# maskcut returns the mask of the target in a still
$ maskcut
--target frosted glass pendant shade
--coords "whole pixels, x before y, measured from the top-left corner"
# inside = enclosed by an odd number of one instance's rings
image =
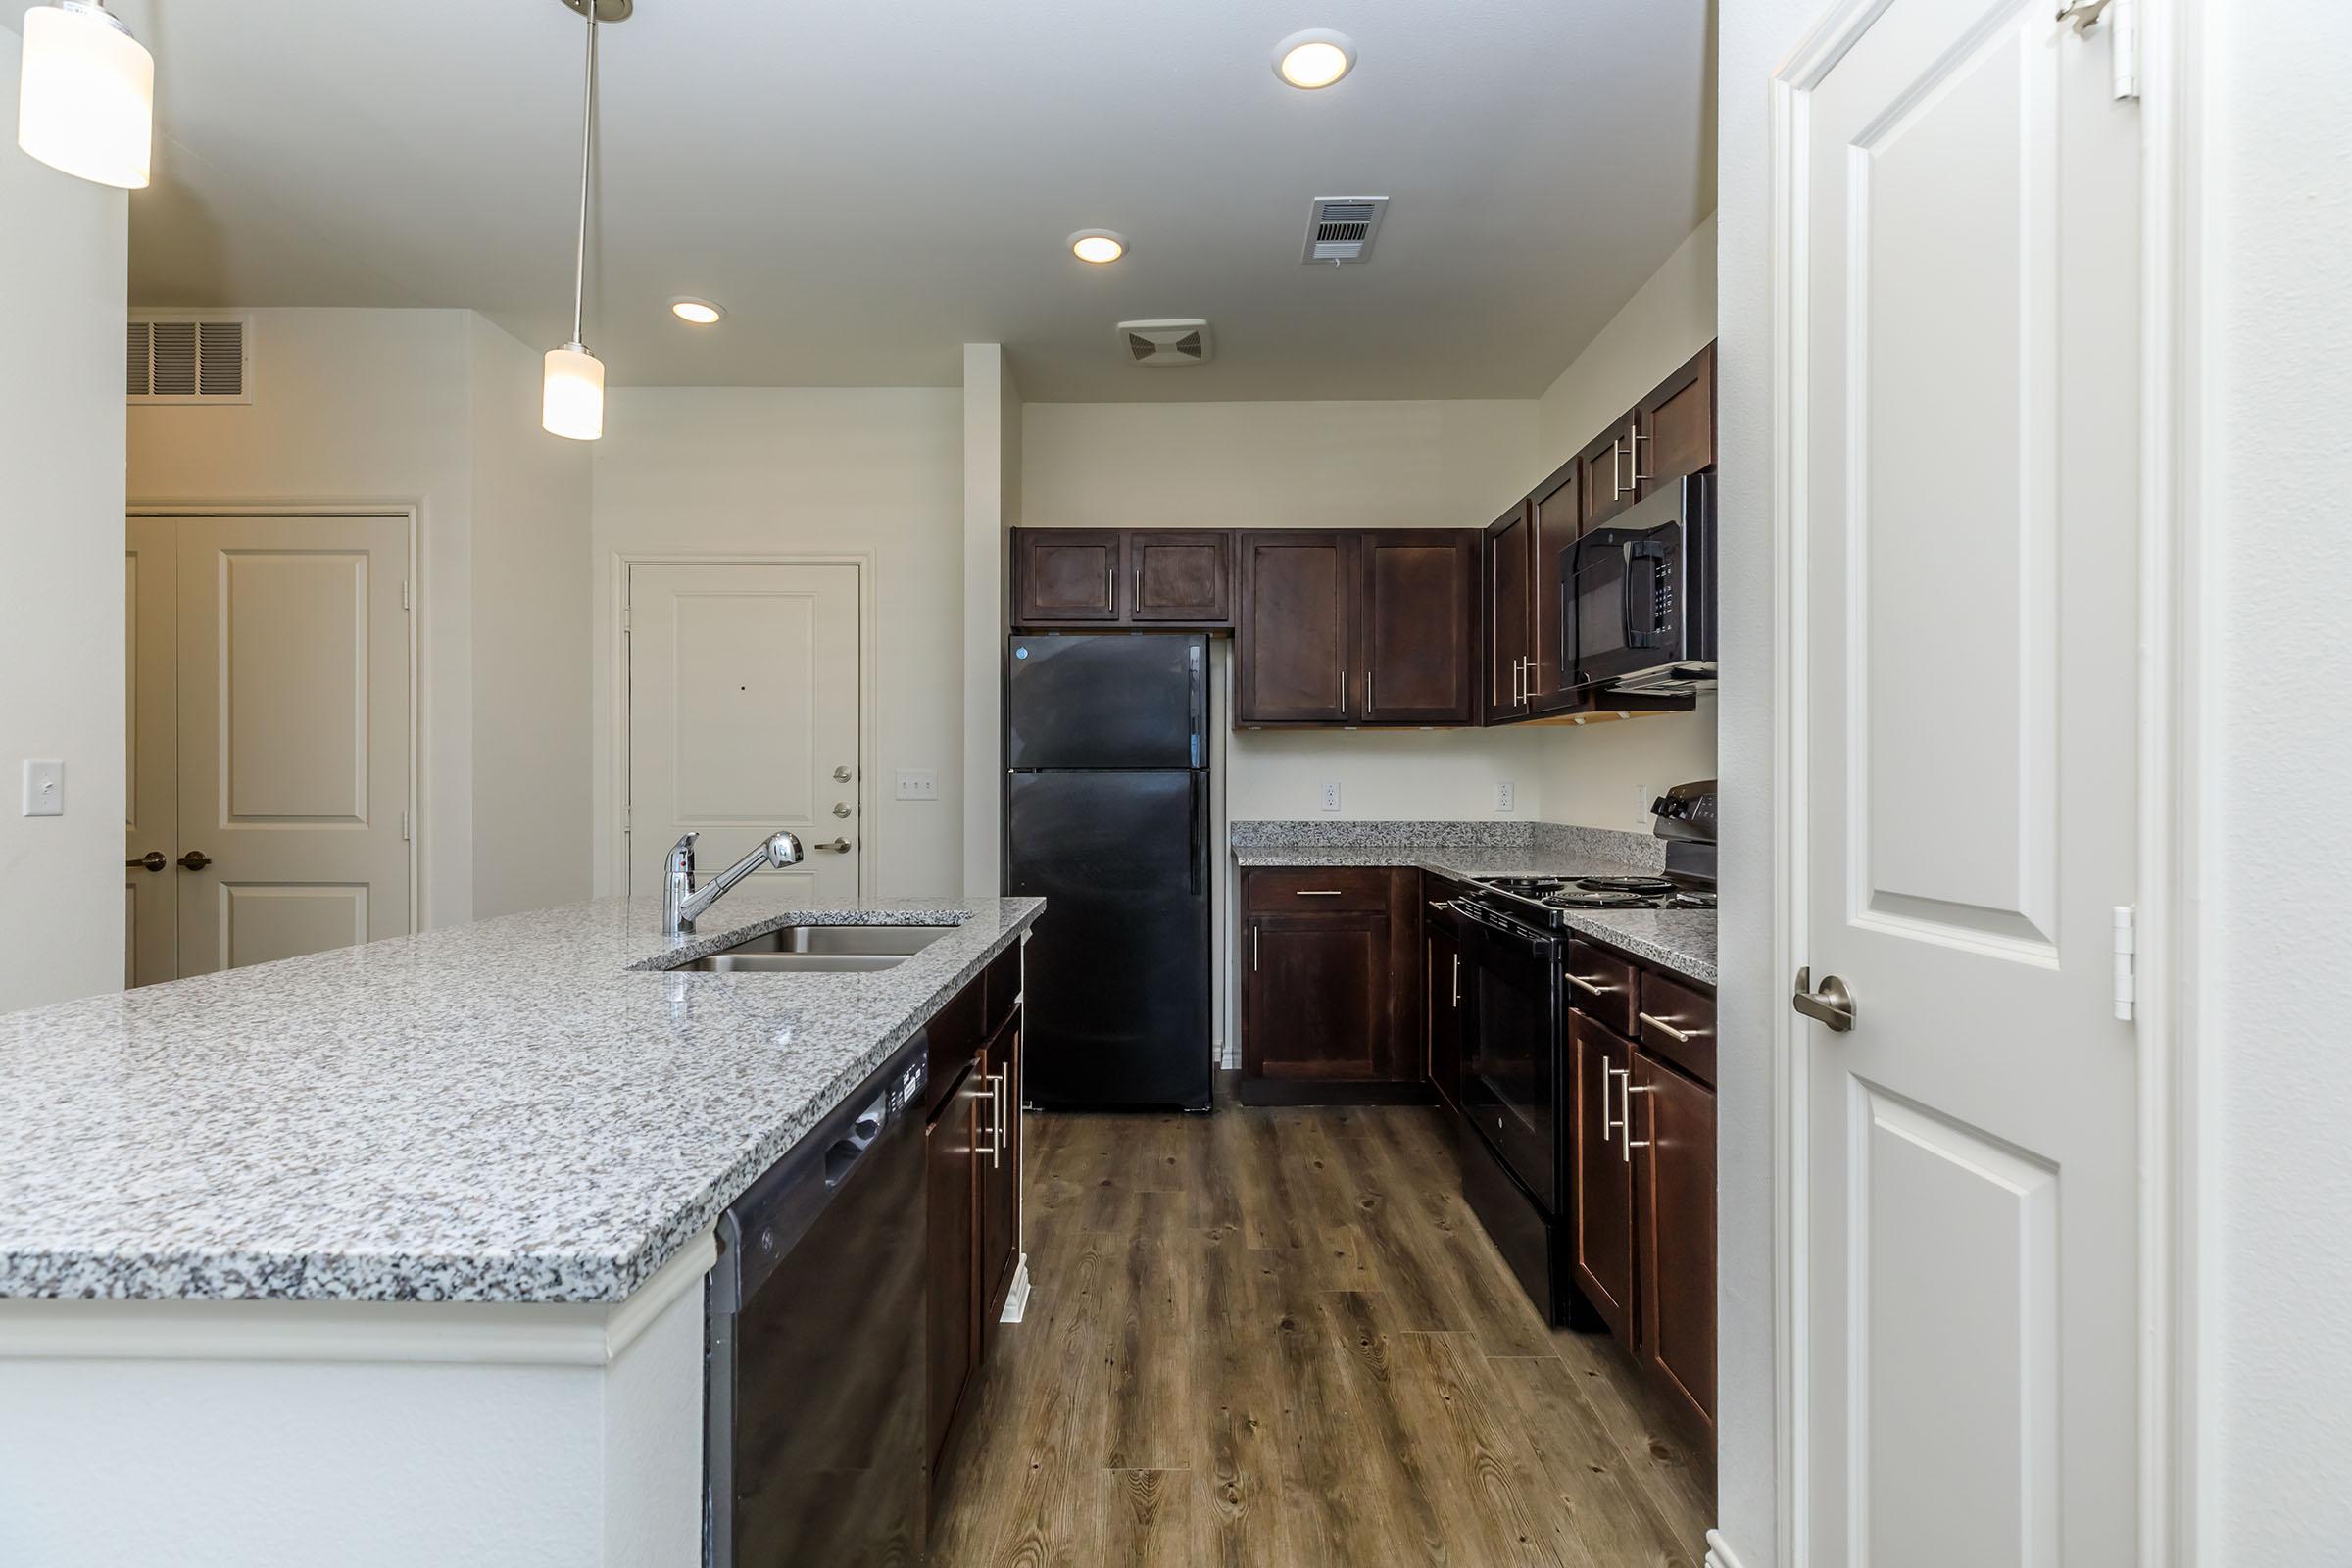
[[[24,152],[65,172],[104,185],[129,189],[146,188],[150,179],[154,66],[152,56],[102,8],[79,0],[31,8],[24,14],[19,143]]]
[[[603,433],[605,369],[601,362],[581,345],[573,343],[545,354],[542,425],[550,433],[575,440],[597,440]]]

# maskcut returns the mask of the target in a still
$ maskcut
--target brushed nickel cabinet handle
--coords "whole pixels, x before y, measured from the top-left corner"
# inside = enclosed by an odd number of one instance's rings
[[[1590,995],[1597,997],[1612,994],[1622,988],[1614,986],[1604,986],[1569,971],[1564,976],[1569,983]]]
[[[1140,564],[1135,569],[1133,575],[1133,596],[1130,607],[1130,613],[1140,611],[1142,590],[1142,569]]]
[[[1451,1005],[1458,1010],[1460,1000],[1460,956],[1457,952],[1452,957],[1452,998]]]
[[[1628,451],[1631,458],[1632,481],[1636,485],[1654,479],[1654,475],[1641,472],[1640,443],[1653,439],[1649,436],[1635,429],[1628,432]]]
[[[1301,889],[1295,891],[1295,896],[1301,897],[1337,897],[1342,896],[1343,890],[1333,889]]]
[[[1252,957],[1251,961],[1253,973],[1259,969],[1259,935],[1260,927],[1253,924],[1251,931]]]
[[[1680,1029],[1665,1020],[1645,1011],[1642,1011],[1637,1014],[1640,1023],[1651,1026],[1678,1043],[1687,1043],[1693,1037],[1691,1033]]]
[[[1343,668],[1340,672],[1339,694],[1339,708],[1340,713],[1344,718],[1348,713],[1348,682],[1347,669]]]

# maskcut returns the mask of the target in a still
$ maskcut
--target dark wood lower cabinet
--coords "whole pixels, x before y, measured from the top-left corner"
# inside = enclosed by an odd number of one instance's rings
[[[992,1337],[1019,1265],[1021,1134],[1019,1101],[1019,1068],[1020,1019],[1017,1014],[1004,1024],[974,1068],[984,1074],[986,1094],[978,1109],[985,1121],[975,1158],[980,1193],[978,1247],[983,1338]]]
[[[1582,1013],[1571,1013],[1568,1034],[1571,1133],[1570,1158],[1573,1192],[1570,1252],[1576,1288],[1619,1339],[1631,1345],[1635,1339],[1634,1172],[1621,1125],[1621,1085],[1631,1072],[1633,1049],[1627,1041]]]
[[[1428,1092],[1421,1004],[1423,960],[1419,909],[1420,873],[1410,869],[1341,868],[1313,870],[1268,868],[1243,871],[1238,955],[1241,985],[1243,1098],[1253,1102],[1309,1098],[1329,1100],[1421,1098]],[[1268,1086],[1292,1086],[1282,1094]]]
[[[957,1078],[927,1129],[926,1204],[928,1450],[936,1475],[965,1388],[980,1361],[980,1282],[978,1274],[978,1192],[973,1161],[981,1131],[982,1075],[975,1060]]]
[[[1426,1071],[1431,1087],[1441,1102],[1450,1110],[1459,1109],[1463,1059],[1462,980],[1459,937],[1450,915],[1441,909],[1424,911],[1423,1005],[1425,1010]]]
[[[1715,1151],[1715,1095],[1710,1088],[1644,1054],[1637,1055],[1631,1090],[1636,1159],[1635,1210],[1638,1224],[1642,1319],[1637,1352],[1655,1392],[1672,1416],[1712,1453],[1716,1383]]]

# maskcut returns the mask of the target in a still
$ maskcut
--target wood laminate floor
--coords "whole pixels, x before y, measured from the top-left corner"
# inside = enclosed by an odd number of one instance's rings
[[[1264,1109],[1223,1103],[1208,1117],[1037,1114],[1027,1118],[1027,1240],[1034,1289],[1025,1323],[1003,1326],[942,1485],[933,1561],[947,1568],[1062,1565],[1261,1565],[1265,1568],[1518,1564],[1581,1568],[1700,1564],[1711,1499],[1680,1448],[1648,1419],[1633,1370],[1610,1344],[1546,1328],[1460,1200],[1447,1126],[1433,1108]]]

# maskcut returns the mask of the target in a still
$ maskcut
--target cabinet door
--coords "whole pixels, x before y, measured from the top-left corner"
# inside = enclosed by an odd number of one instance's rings
[[[1628,412],[1579,454],[1581,532],[1602,525],[1641,499],[1641,485],[1632,477],[1638,470],[1634,463],[1636,449],[1643,449],[1639,412]]]
[[[1014,618],[1021,625],[1117,622],[1120,618],[1120,575],[1123,563],[1123,536],[1116,530],[1022,529],[1015,535],[1014,564],[1016,585]]]
[[[1716,1376],[1715,1159],[1714,1096],[1708,1088],[1644,1054],[1636,1056],[1633,1088],[1642,1311],[1640,1358],[1667,1411],[1712,1451]]]
[[[1489,527],[1486,534],[1486,579],[1487,720],[1494,722],[1524,715],[1525,663],[1529,651],[1529,619],[1533,531],[1530,509],[1523,503]]]
[[[1244,987],[1245,1071],[1260,1079],[1369,1080],[1378,1077],[1389,1026],[1388,968],[1389,922],[1385,913],[1342,913],[1312,916],[1252,916],[1244,928]]]
[[[1476,714],[1478,535],[1459,531],[1365,531],[1358,539],[1361,584],[1354,665],[1362,669],[1361,711],[1365,721],[1455,726],[1472,722]]]
[[[977,1160],[981,1190],[979,1231],[982,1339],[992,1336],[1019,1262],[1020,1176],[1019,1053],[1020,1017],[1018,1012],[1003,1027],[984,1052],[977,1069],[986,1075],[978,1104],[982,1125],[978,1145],[983,1152]]]
[[[1563,560],[1582,530],[1582,464],[1573,461],[1549,477],[1531,497],[1531,661],[1525,684],[1531,711],[1544,712],[1573,705],[1573,651],[1563,652],[1570,639],[1562,578]]]
[[[1582,1014],[1571,1014],[1569,1026],[1571,1088],[1571,1168],[1574,1182],[1572,1254],[1576,1287],[1618,1338],[1630,1345],[1636,1330],[1633,1193],[1635,1172],[1624,1124],[1625,1091],[1634,1052],[1628,1042]]]
[[[1459,1109],[1462,1065],[1461,962],[1458,936],[1442,914],[1432,914],[1425,929],[1423,973],[1425,1068],[1430,1084],[1447,1108]]]
[[[975,1161],[983,1124],[980,1107],[986,1094],[974,1064],[969,1064],[927,1130],[926,1218],[928,1448],[935,1472],[965,1388],[978,1362],[979,1286],[976,1246],[978,1217]]]
[[[1128,620],[1139,623],[1197,625],[1226,625],[1231,623],[1232,535],[1215,531],[1139,530],[1126,534]]]
[[[1679,368],[1644,399],[1638,413],[1641,423],[1638,474],[1643,494],[1660,485],[1714,466],[1716,439],[1714,347],[1711,343]]]
[[[1357,714],[1349,690],[1350,611],[1354,535],[1331,532],[1246,533],[1241,536],[1241,611],[1236,649],[1236,721],[1240,723],[1346,722]]]

